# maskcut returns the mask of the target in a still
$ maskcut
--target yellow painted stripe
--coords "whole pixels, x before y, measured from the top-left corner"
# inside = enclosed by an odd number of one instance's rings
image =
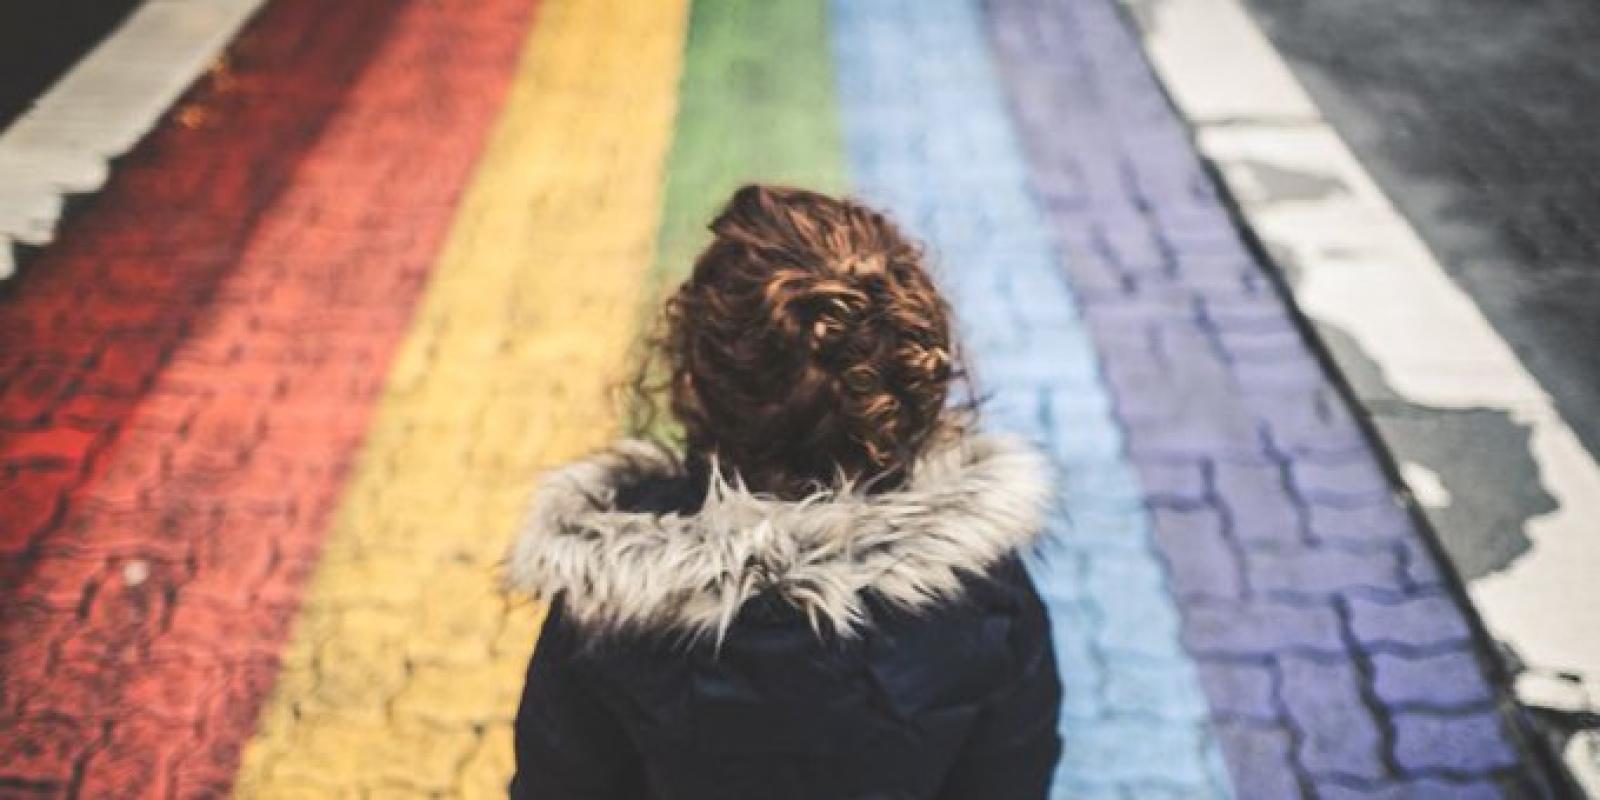
[[[539,610],[508,603],[497,591],[498,565],[537,471],[606,443],[617,424],[606,390],[621,376],[659,220],[663,164],[671,135],[688,0],[543,0],[509,102],[474,178],[400,355],[303,606],[280,676],[242,764],[236,791],[245,797],[455,794],[502,797],[511,769],[510,724],[539,622]]]

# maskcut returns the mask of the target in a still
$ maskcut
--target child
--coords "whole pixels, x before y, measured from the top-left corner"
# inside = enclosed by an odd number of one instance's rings
[[[516,721],[515,798],[713,799],[1044,798],[1061,745],[1056,732],[1060,693],[1045,611],[1017,555],[1037,537],[1050,480],[1043,458],[1015,440],[973,433],[947,402],[954,369],[949,312],[912,246],[885,217],[859,205],[802,190],[752,186],[740,189],[711,227],[715,237],[664,311],[664,328],[641,375],[657,375],[686,441],[683,457],[633,441],[556,471],[540,486],[529,523],[509,558],[510,584],[551,602]]]

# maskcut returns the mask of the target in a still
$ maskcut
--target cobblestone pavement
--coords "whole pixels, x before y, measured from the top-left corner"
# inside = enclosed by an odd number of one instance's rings
[[[1223,211],[1110,0],[561,1],[440,4],[276,0],[190,107],[157,135],[0,303],[0,400],[0,677],[0,749],[0,797],[61,796],[493,796],[510,773],[508,723],[539,613],[497,595],[494,566],[537,470],[602,444],[617,428],[603,391],[620,373],[640,299],[684,268],[702,217],[735,183],[756,178],[854,189],[904,217],[939,261],[974,356],[990,423],[1037,439],[1062,467],[1061,505],[1033,567],[1051,608],[1067,693],[1057,797],[1457,797],[1538,795],[1541,784],[1506,717],[1462,604],[1401,508],[1347,411]]]
[[[0,718],[0,797],[208,796],[224,792],[237,771],[240,746],[251,734],[339,490],[449,218],[499,101],[529,8],[517,0],[460,5],[280,0],[235,46],[228,61],[120,171],[113,185],[0,299]],[[474,43],[422,82],[394,79],[419,61],[452,51],[462,40]]]
[[[300,622],[237,778],[239,793],[251,796],[502,797],[511,772],[511,724],[539,624],[538,610],[500,595],[496,574],[537,473],[606,444],[617,432],[606,390],[619,379],[649,261],[660,208],[660,167],[670,140],[687,5],[623,0],[544,0],[505,105],[395,363],[300,612]]]
[[[1139,471],[1185,620],[1184,638],[1207,687],[1218,733],[1240,785],[1269,796],[1288,796],[1294,788],[1326,796],[1531,794],[1539,776],[1520,764],[1461,606],[1420,535],[1399,508],[1347,408],[1316,363],[1266,276],[1236,234],[1112,3],[996,0],[989,5],[999,55],[1013,79],[1017,117],[1036,166],[1037,184],[1079,295]]]
[[[1600,233],[1593,222],[1600,209],[1600,146],[1591,99],[1600,93],[1600,70],[1593,54],[1600,31],[1600,5],[1560,0],[1514,7],[1480,0],[1443,4],[1425,0],[1309,6],[1254,0],[1246,4],[1332,125],[1428,245],[1437,261],[1504,338],[1582,444],[1574,459],[1555,459],[1526,407],[1506,408],[1480,389],[1472,404],[1431,402],[1385,384],[1383,375],[1401,372],[1365,337],[1353,337],[1341,349],[1375,388],[1374,419],[1395,453],[1430,467],[1445,494],[1429,512],[1453,562],[1470,582],[1492,631],[1510,657],[1521,699],[1540,710],[1537,716],[1593,793],[1600,793],[1600,653],[1592,619],[1580,622],[1562,614],[1568,608],[1600,603],[1592,589],[1600,553],[1595,533],[1600,471],[1600,365],[1591,344],[1600,339]],[[1590,477],[1576,492],[1563,476],[1579,469]],[[1498,613],[1489,594],[1521,601]],[[1563,582],[1559,565],[1584,564]]]
[[[1023,433],[1046,447],[1063,474],[1048,545],[1030,564],[1050,614],[1065,696],[1060,728],[1065,747],[1055,783],[1057,797],[1223,796],[1227,782],[1206,724],[1207,706],[1196,672],[1180,644],[1178,615],[1152,541],[1151,529],[1091,344],[1030,187],[1029,167],[1005,108],[1004,88],[991,64],[979,8],[963,0],[927,2],[841,0],[833,5],[847,135],[856,185],[871,199],[897,211],[927,242],[943,266],[941,276],[960,317],[981,393],[990,394],[987,422]]]

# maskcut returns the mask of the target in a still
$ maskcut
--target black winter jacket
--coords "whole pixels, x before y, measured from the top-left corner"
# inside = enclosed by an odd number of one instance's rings
[[[868,495],[846,487],[800,503],[752,495],[712,475],[709,490],[695,493],[673,459],[634,442],[563,469],[542,483],[528,527],[510,555],[511,585],[553,601],[531,664],[516,724],[514,798],[610,800],[826,800],[922,798],[1002,800],[1045,798],[1060,749],[1057,727],[1060,691],[1045,611],[1016,553],[1036,537],[1049,484],[1043,461],[1028,447],[1000,437],[972,437],[928,455],[903,489]]]

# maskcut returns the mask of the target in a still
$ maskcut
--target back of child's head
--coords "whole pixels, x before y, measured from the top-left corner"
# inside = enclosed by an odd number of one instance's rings
[[[735,473],[753,490],[795,498],[833,484],[840,477],[881,487],[895,485],[940,432],[949,428],[946,406],[955,367],[949,310],[924,266],[921,251],[884,216],[854,202],[791,188],[748,186],[738,190],[710,227],[715,237],[695,263],[692,274],[667,302],[662,331],[655,344],[672,414],[683,427],[689,456],[704,463],[714,458],[725,472]]]

